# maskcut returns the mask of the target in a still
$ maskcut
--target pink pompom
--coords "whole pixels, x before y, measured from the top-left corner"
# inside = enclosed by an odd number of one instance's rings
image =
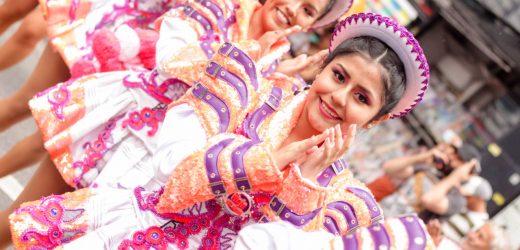
[[[135,30],[140,40],[140,47],[138,55],[137,55],[141,61],[144,67],[148,69],[152,69],[155,65],[155,54],[156,50],[155,46],[159,38],[159,34],[157,31],[137,28]]]
[[[114,33],[110,29],[104,28],[99,30],[94,34],[92,42],[92,46],[93,52],[98,61],[103,64],[110,60],[117,59],[119,55],[120,51],[120,45],[118,40]]]
[[[86,75],[92,74],[97,72],[95,65],[90,61],[82,59],[75,61],[74,63],[70,69],[71,77],[74,78],[80,77]]]
[[[101,63],[100,68],[100,72],[104,72],[117,71],[125,70],[123,63],[116,59],[112,59],[105,62]]]

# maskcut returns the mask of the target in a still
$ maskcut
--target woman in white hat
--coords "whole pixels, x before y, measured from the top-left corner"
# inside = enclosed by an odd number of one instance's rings
[[[109,248],[134,249],[199,248],[208,249],[233,247],[237,233],[245,225],[282,219],[306,231],[324,231],[343,236],[342,243],[353,249],[372,245],[377,249],[392,248],[429,249],[432,244],[421,222],[413,215],[382,224],[383,215],[369,190],[353,177],[343,161],[339,160],[352,143],[356,127],[369,128],[387,119],[403,116],[420,101],[428,85],[429,69],[419,44],[407,30],[388,18],[372,14],[352,15],[338,25],[332,38],[329,55],[310,89],[295,95],[291,89],[294,79],[279,75],[264,79],[245,70],[250,66],[255,70],[261,53],[269,50],[272,43],[245,41],[238,43],[225,43],[203,70],[188,93],[168,109],[153,165],[131,169],[118,179],[112,180],[118,183],[141,182],[142,186],[132,191],[109,187],[89,188],[62,195],[51,196],[25,204],[10,216],[14,244],[20,248],[61,246],[69,249],[94,248]],[[368,227],[367,234],[352,234],[358,227]],[[266,40],[278,40],[284,34],[277,34]]]
[[[30,103],[35,118],[43,136],[43,140],[51,159],[47,157],[20,196],[9,209],[0,213],[0,235],[7,240],[7,215],[23,202],[54,193],[62,193],[68,189],[67,184],[75,188],[90,186],[105,169],[113,169],[102,174],[107,182],[97,181],[98,185],[119,185],[113,180],[126,173],[129,168],[141,168],[150,161],[157,143],[156,131],[161,124],[166,105],[183,94],[196,76],[196,69],[215,53],[219,44],[225,41],[236,42],[244,40],[257,40],[265,33],[285,35],[300,29],[291,27],[298,26],[304,30],[332,23],[350,8],[351,0],[271,0],[261,5],[254,0],[189,1],[171,10],[156,22],[160,35],[156,52],[157,68],[151,71],[123,71],[95,74],[73,79],[40,93]],[[257,63],[258,73],[262,73],[288,49],[289,43],[281,40],[270,53],[264,53],[262,62]],[[119,35],[128,47],[124,53],[136,54],[139,43],[135,44],[135,34],[128,30]],[[130,188],[141,183],[125,183]],[[31,158],[30,151],[24,153],[24,158]],[[107,50],[105,56],[110,57],[111,50]],[[320,56],[306,61],[311,63]]]

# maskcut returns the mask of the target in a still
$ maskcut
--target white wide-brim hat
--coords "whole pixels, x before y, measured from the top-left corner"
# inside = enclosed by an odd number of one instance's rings
[[[382,41],[394,51],[398,55],[404,66],[406,78],[406,86],[404,94],[396,106],[390,113],[392,118],[400,117],[405,115],[410,111],[422,100],[429,83],[429,66],[421,48],[418,42],[408,30],[390,18],[378,14],[370,13],[361,13],[349,16],[336,25],[330,41],[329,52],[331,52],[344,41],[351,38],[366,36],[374,37]]]
[[[327,14],[326,14],[320,19],[313,24],[312,28],[319,28],[327,25],[332,23],[336,21],[350,9],[353,3],[353,0],[336,0],[335,2]]]

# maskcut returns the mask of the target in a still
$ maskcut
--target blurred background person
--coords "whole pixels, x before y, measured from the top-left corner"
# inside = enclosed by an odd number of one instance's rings
[[[488,221],[480,227],[469,232],[466,237],[459,240],[453,240],[444,236],[441,230],[441,226],[438,220],[434,219],[428,223],[427,228],[429,233],[438,249],[443,250],[507,250],[511,249],[510,240],[507,235],[504,228],[499,226],[496,224]]]

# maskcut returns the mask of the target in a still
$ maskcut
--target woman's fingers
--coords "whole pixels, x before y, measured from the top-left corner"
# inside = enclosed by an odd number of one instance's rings
[[[351,124],[348,129],[346,133],[343,137],[344,142],[343,145],[342,152],[344,153],[350,148],[354,141],[357,129],[357,125],[355,124]]]
[[[331,157],[333,149],[334,146],[333,141],[329,136],[326,140],[325,145],[324,151],[323,160],[325,160],[325,162],[329,162],[326,160],[329,160]]]
[[[294,142],[283,147],[279,150],[275,152],[275,158],[278,165],[281,169],[285,168],[289,163],[295,162],[303,156],[305,156],[307,152],[317,145],[322,142],[327,138],[329,134],[329,130],[325,130],[325,131],[318,135],[313,136],[307,139],[300,141]]]
[[[344,146],[343,134],[342,133],[340,125],[339,124],[334,127],[335,131],[335,139],[334,137],[335,143],[335,149],[336,151],[341,153],[342,150]]]
[[[306,152],[307,157],[303,160],[298,159],[297,162],[301,164],[300,169],[305,177],[310,178],[314,178],[334,162],[340,159],[353,143],[356,131],[356,125],[352,124],[348,129],[345,134],[343,134],[339,125],[329,128],[319,135],[314,138],[309,138],[302,143],[302,147],[306,147],[308,148]],[[323,141],[321,146],[316,146]]]
[[[306,54],[301,54],[305,56],[302,67],[306,67],[310,65],[320,63],[325,59],[326,55],[328,55],[328,50],[323,50],[311,56],[307,56]]]
[[[308,64],[308,58],[306,54],[302,54],[297,57],[296,57],[294,61],[288,62],[292,64],[290,65],[291,69],[290,72],[291,74],[289,75],[293,75],[293,74],[298,72],[305,68]]]
[[[295,33],[301,30],[300,26],[296,25],[287,29],[274,31],[267,32],[258,39],[258,41],[260,44],[262,51],[263,56],[269,52],[272,45],[285,38],[291,34]]]
[[[326,50],[318,51],[320,52],[316,53],[310,57],[308,57],[307,61],[307,65],[313,64],[320,63],[325,59],[328,54],[328,50],[324,49]]]
[[[330,133],[330,129],[324,130],[321,134],[313,136],[312,137],[302,141],[301,142],[298,146],[299,146],[300,153],[301,152],[305,151],[323,142],[328,137],[331,132]]]
[[[276,42],[277,41],[288,36],[297,32],[301,31],[301,27],[298,25],[296,25],[289,28],[282,30],[277,31],[273,32],[275,33]]]
[[[266,37],[266,39],[269,45],[271,45],[282,39],[286,38],[288,36],[301,30],[301,27],[297,25],[286,29],[273,31],[268,32],[263,35],[263,37]]]

